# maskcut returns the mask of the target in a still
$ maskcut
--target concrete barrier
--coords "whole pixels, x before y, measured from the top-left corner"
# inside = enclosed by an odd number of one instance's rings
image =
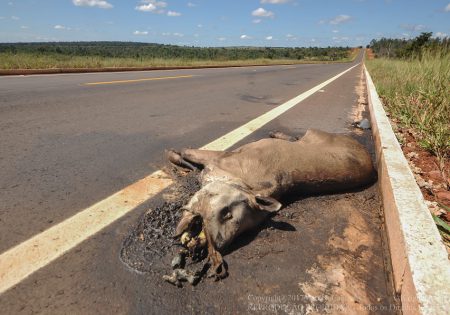
[[[403,314],[448,314],[450,310],[450,263],[448,255],[440,235],[418,187],[390,124],[369,73],[365,68],[366,80],[370,114],[375,145],[380,188],[384,210],[385,222],[393,270],[393,276],[396,293],[400,296]]]

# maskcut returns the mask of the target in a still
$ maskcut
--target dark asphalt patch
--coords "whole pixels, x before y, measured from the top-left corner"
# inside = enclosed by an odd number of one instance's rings
[[[154,207],[150,208],[141,218],[138,222],[137,226],[133,228],[125,239],[123,243],[120,255],[120,260],[133,270],[142,273],[146,273],[150,272],[162,275],[171,271],[171,260],[181,248],[178,240],[173,239],[176,226],[181,217],[183,207],[194,193],[200,188],[197,172],[191,172],[183,176],[176,169],[171,168],[169,173],[173,175],[175,182],[162,197],[161,199],[156,201]]]

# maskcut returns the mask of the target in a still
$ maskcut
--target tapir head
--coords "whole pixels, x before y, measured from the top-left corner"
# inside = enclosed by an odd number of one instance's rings
[[[238,235],[257,226],[272,212],[278,211],[282,205],[273,198],[257,196],[248,189],[236,184],[218,181],[213,181],[204,186],[194,195],[186,206],[181,219],[176,230],[176,234],[179,235],[189,230],[192,222],[201,217],[203,223],[203,227],[214,247],[219,250],[231,243]]]

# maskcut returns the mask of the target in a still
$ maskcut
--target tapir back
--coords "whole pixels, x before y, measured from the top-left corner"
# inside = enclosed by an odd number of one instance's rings
[[[370,155],[364,147],[349,136],[330,134],[321,131],[309,130],[304,137],[294,142],[276,139],[264,139],[243,146],[233,153],[214,161],[214,166],[209,169],[209,176],[226,176],[239,179],[255,192],[264,196],[271,196],[276,197],[289,192],[295,192],[318,193],[343,191],[367,184],[373,181],[375,177],[375,173]]]

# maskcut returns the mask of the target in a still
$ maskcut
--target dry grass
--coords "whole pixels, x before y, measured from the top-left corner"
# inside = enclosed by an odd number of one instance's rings
[[[401,129],[411,130],[416,142],[424,149],[437,156],[438,166],[447,186],[448,182],[450,149],[450,52],[444,50],[436,53],[425,53],[421,59],[402,60],[382,59],[367,60],[366,63],[391,120],[399,124]],[[450,248],[450,224],[446,219],[445,212],[449,213],[450,209],[439,201],[431,188],[432,199],[436,199],[443,212],[441,217],[432,211],[432,215],[447,247]]]
[[[404,127],[411,128],[416,132],[419,143],[423,148],[435,154],[442,163],[449,157],[450,145],[450,51],[441,51],[437,53],[425,53],[421,59],[402,60],[382,59],[368,60],[366,64],[373,78],[378,91],[383,100],[387,110],[393,119],[397,121]]]
[[[94,56],[72,56],[60,54],[35,54],[19,53],[15,54],[9,53],[0,53],[0,69],[8,70],[13,69],[38,69],[71,68],[98,68],[121,67],[172,67],[195,66],[217,66],[252,65],[296,64],[307,63],[313,63],[332,62],[327,60],[321,60],[317,58],[300,60],[280,59],[259,59],[237,60],[207,60],[185,59],[181,58],[177,59],[149,58],[113,58]],[[353,60],[356,56],[359,50],[355,50],[350,53],[348,58],[333,62],[347,62]]]

